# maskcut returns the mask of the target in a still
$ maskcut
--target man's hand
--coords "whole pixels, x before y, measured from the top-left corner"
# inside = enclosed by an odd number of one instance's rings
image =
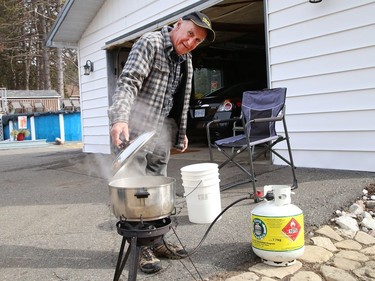
[[[119,122],[112,125],[112,127],[110,131],[112,142],[115,146],[121,148],[121,146],[120,146],[123,142],[124,141],[129,141],[129,133],[128,124],[123,122]]]
[[[188,139],[186,135],[185,136],[183,146],[183,147],[180,151],[181,153],[186,151],[188,147]]]

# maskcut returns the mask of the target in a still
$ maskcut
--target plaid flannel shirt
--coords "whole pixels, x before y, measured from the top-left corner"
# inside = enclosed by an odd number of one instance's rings
[[[163,110],[167,105],[165,104],[169,73],[170,73],[169,60],[169,54],[174,49],[169,35],[170,27],[164,26],[160,32],[151,32],[144,35],[134,44],[121,74],[117,82],[116,91],[112,98],[113,103],[108,110],[108,114],[111,125],[118,122],[125,122],[129,124],[130,140],[145,132],[156,130],[159,133],[166,117]],[[190,53],[185,56],[188,67],[183,109],[178,130],[177,140],[174,146],[181,149],[183,146],[184,138],[186,134],[187,116],[191,92],[193,71],[191,55]],[[153,150],[152,142],[147,144],[147,149]]]

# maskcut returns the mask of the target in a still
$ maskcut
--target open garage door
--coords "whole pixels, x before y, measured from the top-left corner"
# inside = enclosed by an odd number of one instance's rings
[[[206,119],[215,118],[215,112],[199,111],[203,115],[195,116],[195,108],[205,102],[204,98],[217,91],[225,93],[223,101],[227,100],[225,95],[234,96],[231,100],[234,106],[232,114],[238,115],[242,94],[243,90],[253,90],[267,87],[266,46],[265,39],[264,8],[262,0],[226,0],[222,1],[207,1],[196,8],[190,7],[170,17],[177,19],[192,10],[200,10],[209,16],[216,34],[216,39],[214,43],[205,42],[193,51],[194,79],[194,84],[191,103],[191,109],[189,114],[188,133],[190,140],[205,140],[204,128]],[[127,34],[108,43],[106,47],[110,66],[110,89],[114,91],[116,80],[126,60],[131,47],[140,35],[136,29],[134,32]],[[146,30],[156,30],[161,28],[160,22],[147,26]],[[217,98],[215,102],[220,104],[222,98]],[[165,17],[161,21],[168,22]]]
[[[206,124],[215,119],[227,119],[240,116],[242,99],[242,93],[247,90],[255,90],[267,88],[267,72],[264,15],[263,1],[240,1],[226,0],[202,11],[209,16],[216,34],[215,43],[202,45],[193,52],[194,78],[194,90],[192,94],[188,119],[188,135],[190,142],[195,141],[206,142]],[[213,138],[221,138],[233,134],[233,123],[219,123],[213,131]]]

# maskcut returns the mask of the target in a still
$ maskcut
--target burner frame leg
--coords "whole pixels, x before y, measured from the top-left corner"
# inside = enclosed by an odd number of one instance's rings
[[[129,270],[128,281],[135,281],[137,277],[138,264],[139,260],[140,252],[140,247],[141,246],[137,245],[137,237],[135,236],[133,237],[131,237],[130,247],[131,257],[129,263]]]
[[[115,272],[113,281],[119,281],[120,278],[126,263],[131,253],[131,257],[129,261],[129,266],[128,281],[136,281],[137,276],[138,264],[140,252],[140,246],[137,245],[137,236],[132,236],[128,248],[124,256],[124,249],[126,244],[127,238],[123,237],[118,258]]]
[[[125,237],[123,237],[121,244],[120,251],[118,256],[116,268],[114,276],[113,281],[118,281],[125,266],[125,265],[130,253],[130,248],[129,246],[124,256],[123,252],[124,254],[124,249],[127,241]]]

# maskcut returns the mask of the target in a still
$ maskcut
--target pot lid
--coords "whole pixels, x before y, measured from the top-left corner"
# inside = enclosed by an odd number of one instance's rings
[[[127,164],[131,162],[137,152],[153,137],[156,132],[157,131],[150,131],[152,132],[147,132],[142,134],[135,139],[130,141],[127,145],[117,156],[113,162],[112,167],[113,173],[113,177],[117,177],[115,176],[119,174],[124,170],[125,170]]]

